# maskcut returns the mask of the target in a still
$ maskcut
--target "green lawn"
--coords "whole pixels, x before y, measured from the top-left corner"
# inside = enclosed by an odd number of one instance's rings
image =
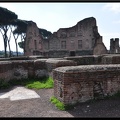
[[[25,79],[17,80],[12,80],[8,82],[2,82],[5,80],[1,80],[0,83],[0,89],[5,89],[11,87],[11,86],[20,85],[24,86],[31,89],[38,89],[49,88],[53,88],[54,84],[53,79],[50,77],[46,78],[36,79],[35,78],[31,79],[33,78],[29,79]]]
[[[41,80],[37,80],[26,84],[25,86],[28,88],[32,89],[33,88],[38,89],[49,88],[53,88],[53,80],[50,76],[49,78],[45,78]]]

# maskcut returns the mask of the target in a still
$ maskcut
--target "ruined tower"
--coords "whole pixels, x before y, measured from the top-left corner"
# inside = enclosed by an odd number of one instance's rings
[[[119,38],[114,38],[116,39],[112,38],[110,40],[110,54],[120,53],[119,40]]]
[[[42,39],[40,33],[39,35],[39,30],[35,22],[31,21],[29,21],[27,28],[26,36],[25,45],[25,53],[24,54],[28,56],[31,55],[35,55],[40,54],[40,51],[42,51]]]

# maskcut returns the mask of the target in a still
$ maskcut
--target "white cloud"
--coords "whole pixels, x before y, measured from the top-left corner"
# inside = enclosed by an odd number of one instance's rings
[[[120,13],[120,3],[107,3],[104,7],[104,9],[108,9],[116,13]]]

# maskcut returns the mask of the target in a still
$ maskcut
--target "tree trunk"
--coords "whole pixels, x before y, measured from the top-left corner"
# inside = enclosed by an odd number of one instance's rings
[[[26,33],[22,33],[24,34],[21,34],[21,42],[23,42],[24,41],[23,53],[24,52],[25,54],[25,42]]]
[[[18,50],[17,39],[15,38],[16,49],[16,53],[18,57]]]
[[[14,34],[13,35],[13,36],[15,40],[16,48],[16,53],[18,57],[18,49],[17,40],[19,35],[18,33],[16,38]],[[12,28],[11,26],[10,28],[12,33],[13,33]]]
[[[1,27],[0,31],[3,37],[3,41],[4,41],[4,52],[5,52],[5,57],[7,57],[7,31],[8,31],[7,25]],[[2,30],[3,30],[4,33],[2,33]],[[1,29],[3,29],[1,30]]]
[[[10,43],[11,35],[11,31],[10,34],[8,41],[9,53],[9,57],[11,57],[11,52]]]

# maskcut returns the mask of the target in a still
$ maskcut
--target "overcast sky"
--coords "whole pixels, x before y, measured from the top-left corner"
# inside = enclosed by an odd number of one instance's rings
[[[113,38],[120,38],[120,3],[107,3],[101,3],[103,2],[97,3],[99,2],[93,3],[94,2],[88,3],[73,2],[69,3],[70,2],[65,3],[59,2],[61,3],[55,3],[51,2],[51,3],[46,2],[46,3],[41,2],[29,3],[31,2],[17,3],[12,3],[14,2],[8,3],[2,3],[4,2],[0,3],[0,7],[4,7],[11,11],[16,13],[17,14],[19,19],[26,20],[31,20],[35,22],[39,28],[43,28],[47,30],[52,32],[52,33],[56,31],[60,28],[65,28],[73,26],[77,24],[77,22],[78,22],[85,18],[90,17],[95,17],[97,22],[98,30],[98,31],[102,37],[103,35],[103,41],[105,45],[109,50],[110,46],[110,39]],[[4,49],[3,40],[0,33],[0,50],[2,50]],[[13,40],[11,40],[12,50],[15,51],[15,45]],[[19,52],[23,50],[19,48]],[[17,40],[20,41],[20,40],[21,39]]]

